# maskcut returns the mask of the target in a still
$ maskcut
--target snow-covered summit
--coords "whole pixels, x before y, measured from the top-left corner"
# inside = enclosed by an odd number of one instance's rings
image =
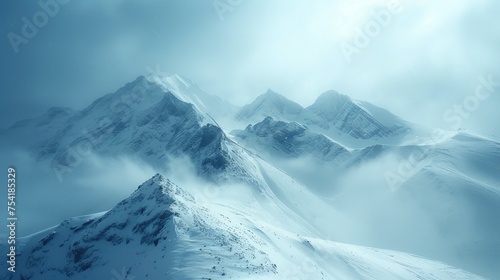
[[[17,262],[18,272],[1,279],[94,279],[111,278],[113,269],[121,272],[121,267],[128,267],[122,278],[131,275],[156,279],[175,269],[182,260],[175,253],[176,248],[182,241],[182,232],[190,229],[182,226],[182,220],[186,218],[186,222],[195,217],[196,210],[191,207],[194,203],[194,198],[167,179],[158,174],[143,184],[130,196],[105,213],[96,215],[86,219],[71,219],[67,220],[48,232],[44,232],[21,241],[25,243]]]
[[[300,113],[304,109],[300,105],[275,92],[268,88],[268,91],[255,99],[252,103],[245,106],[241,109],[237,115],[237,119],[241,120],[254,122],[259,121],[266,117],[272,117],[278,119],[280,119],[292,117]]]
[[[319,109],[328,110],[335,110],[340,108],[343,104],[348,102],[352,102],[351,98],[349,96],[345,95],[333,90],[329,90],[319,95],[312,106],[310,107],[314,107]]]
[[[373,114],[368,110],[347,96],[334,91],[327,91],[318,97],[315,103],[305,109],[300,117],[304,123],[313,127],[322,129],[324,133],[335,139],[339,138],[340,142],[348,143],[351,138],[355,142],[360,142],[363,140],[380,140],[398,136],[410,129],[394,116],[394,120],[390,125],[386,125],[381,121],[377,119],[377,115]],[[372,108],[379,108],[373,105]],[[385,118],[384,122],[388,123]]]
[[[229,118],[235,114],[237,107],[223,100],[219,97],[206,92],[197,84],[186,78],[179,75],[172,75],[150,74],[144,77],[147,81],[156,84],[165,91],[170,91],[179,99],[185,102],[192,104],[201,112],[207,113],[212,119],[216,120],[222,125],[226,125],[225,120]]]
[[[109,278],[132,279],[173,279],[177,280],[198,279],[339,279],[447,279],[478,280],[482,278],[462,270],[404,253],[357,246],[339,243],[312,236],[306,236],[281,225],[305,226],[306,222],[283,216],[276,216],[276,212],[266,212],[256,201],[250,205],[242,204],[235,208],[228,204],[203,206],[198,204],[194,197],[167,179],[157,174],[137,188],[135,192],[107,212],[67,220],[53,228],[20,240],[22,246],[17,258],[15,275],[5,269],[6,262],[0,264],[0,277],[11,280],[26,279],[105,279]],[[277,199],[271,203],[276,206],[280,204]]]

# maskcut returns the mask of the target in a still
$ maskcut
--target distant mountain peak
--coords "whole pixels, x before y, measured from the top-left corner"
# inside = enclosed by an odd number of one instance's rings
[[[318,97],[315,102],[312,106],[315,107],[321,107],[326,108],[328,105],[331,109],[333,106],[338,107],[336,106],[341,106],[344,104],[352,101],[350,97],[346,95],[338,93],[339,92],[332,90],[330,90],[323,93],[319,96]]]
[[[268,88],[266,92],[263,95],[267,97],[285,97],[280,94],[274,91],[270,88]]]
[[[310,131],[307,127],[299,123],[293,121],[289,122],[279,120],[275,120],[271,117],[267,117],[262,121],[254,125],[250,125],[244,130],[236,130],[231,133],[249,148],[254,148],[261,152],[273,154],[287,158],[297,158],[301,156],[312,156],[323,161],[332,161],[337,158],[342,159],[348,155],[348,151],[343,147],[326,136],[321,134]]]
[[[276,119],[281,119],[281,115],[297,115],[303,110],[302,106],[290,100],[281,94],[277,93],[270,89],[268,89],[265,93],[259,96],[250,104],[243,107],[240,111],[237,116],[238,119],[243,120],[260,121],[266,117],[272,117]]]

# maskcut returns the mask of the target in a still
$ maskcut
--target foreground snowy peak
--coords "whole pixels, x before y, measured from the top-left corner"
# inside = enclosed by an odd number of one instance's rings
[[[276,212],[265,212],[258,200],[248,204],[242,203],[235,207],[227,201],[221,200],[216,204],[200,205],[194,197],[159,174],[143,184],[130,196],[119,203],[108,212],[70,219],[53,228],[20,240],[22,244],[17,261],[17,274],[12,274],[5,269],[6,263],[0,264],[2,279],[106,279],[119,276],[123,279],[173,279],[177,280],[198,279],[359,279],[483,279],[470,273],[439,263],[398,252],[381,250],[338,243],[315,237],[305,236],[289,230],[282,225],[300,226],[301,221],[284,216],[275,216]],[[279,205],[279,201],[269,201],[275,205]],[[259,196],[253,199],[263,199]]]
[[[113,276],[112,271],[122,271],[122,277],[145,279],[208,279],[212,277],[231,275],[245,268],[247,274],[270,271],[274,269],[267,259],[265,253],[259,252],[248,242],[244,242],[244,234],[234,232],[228,225],[224,217],[217,217],[201,207],[197,206],[193,197],[159,174],[142,185],[129,197],[104,214],[93,215],[88,218],[78,218],[67,220],[55,228],[28,238],[18,258],[18,274],[5,275],[2,279],[106,279]]]
[[[113,276],[113,271],[122,272],[124,278],[155,279],[221,279],[245,276],[276,273],[276,266],[271,263],[267,254],[255,246],[263,242],[255,233],[241,228],[243,220],[237,223],[226,216],[224,211],[216,213],[198,204],[192,196],[179,187],[158,174],[144,183],[131,195],[104,214],[98,214],[70,219],[56,227],[21,240],[23,245],[17,261],[18,274],[8,274],[4,268],[0,274],[1,279],[106,279]]]
[[[172,250],[170,238],[174,238],[175,230],[173,220],[176,213],[188,211],[183,205],[183,201],[193,201],[191,197],[169,181],[158,175],[141,185],[129,198],[124,200],[105,214],[99,214],[87,219],[71,219],[64,222],[55,228],[27,240],[18,259],[18,275],[9,279],[102,279],[102,275],[108,275],[113,267],[119,270],[126,264],[131,265],[130,260],[141,257],[146,261],[152,257],[148,252],[152,248],[160,246],[165,250]]]

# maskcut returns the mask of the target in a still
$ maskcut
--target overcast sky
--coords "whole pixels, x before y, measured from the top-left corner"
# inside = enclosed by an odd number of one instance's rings
[[[1,34],[1,78],[0,127],[5,127],[20,119],[39,115],[52,106],[65,106],[80,110],[98,97],[113,91],[151,69],[158,69],[162,72],[186,76],[208,91],[239,105],[246,103],[270,88],[304,105],[310,105],[321,92],[333,89],[357,99],[366,100],[385,108],[408,120],[427,125],[449,128],[453,123],[443,120],[443,114],[457,104],[469,103],[462,127],[484,134],[500,136],[499,116],[500,88],[475,104],[472,96],[480,83],[479,76],[500,82],[500,2],[493,0],[324,0],[307,1],[291,0],[179,0],[175,1],[153,0],[60,1],[57,10],[45,18],[43,10],[38,1],[5,0],[0,2]],[[39,25],[38,30],[23,35],[24,18]]]

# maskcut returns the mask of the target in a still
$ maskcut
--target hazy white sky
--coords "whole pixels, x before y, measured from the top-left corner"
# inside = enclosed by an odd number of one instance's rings
[[[497,107],[500,103],[500,88],[476,104],[470,97],[478,86],[480,75],[500,82],[500,21],[498,14],[500,2],[492,0],[334,0],[330,1],[268,0],[165,1],[161,0],[132,1],[122,0],[98,1],[74,1],[58,5],[58,9],[32,37],[17,45],[18,53],[14,52],[9,34],[22,36],[23,16],[33,23],[34,15],[43,10],[36,1],[24,2],[10,0],[1,2],[1,32],[5,35],[2,43],[0,84],[2,95],[0,126],[5,127],[19,119],[39,115],[52,106],[65,106],[81,109],[103,94],[111,92],[138,76],[158,67],[163,72],[183,75],[198,83],[208,91],[239,105],[247,103],[270,88],[304,105],[310,105],[323,90],[335,89],[354,98],[372,102],[414,122],[447,128],[454,124],[442,118],[449,109],[448,117],[457,117],[454,105],[469,102],[467,111],[459,117],[465,122],[461,126],[480,133],[500,135],[500,127],[493,120],[498,119]]]

